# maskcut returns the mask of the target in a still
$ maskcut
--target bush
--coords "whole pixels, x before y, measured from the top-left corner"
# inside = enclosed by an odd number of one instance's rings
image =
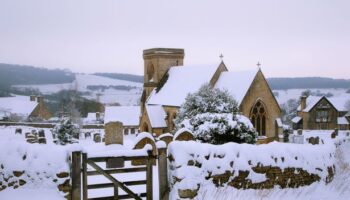
[[[194,135],[197,140],[207,143],[216,144],[223,144],[228,142],[245,143],[255,143],[257,138],[257,134],[249,119],[241,115],[237,114],[238,110],[238,105],[237,103],[228,92],[213,88],[209,85],[205,85],[200,88],[198,92],[188,95],[184,103],[180,108],[178,116],[175,120],[176,129],[186,128],[193,132]]]

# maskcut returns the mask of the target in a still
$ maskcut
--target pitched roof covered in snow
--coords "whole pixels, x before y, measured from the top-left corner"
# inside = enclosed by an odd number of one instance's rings
[[[147,104],[150,105],[160,105],[175,106],[179,107],[183,102],[184,104],[185,99],[189,93],[193,93],[197,91],[203,84],[209,83],[219,66],[214,64],[215,65],[203,66],[185,66],[171,67],[168,73],[168,79],[164,85],[158,93],[156,90],[153,91],[148,99]]]
[[[139,126],[139,120],[141,113],[140,107],[138,106],[107,106],[105,107],[105,111],[104,122],[106,123],[114,121],[118,121],[122,122],[124,126]]]
[[[167,115],[162,106],[158,105],[146,105],[146,108],[151,125],[154,128],[160,128],[167,127],[166,120],[165,122],[166,118]]]
[[[341,125],[348,125],[349,124],[348,120],[344,117],[338,117],[337,119],[337,123]]]
[[[250,71],[240,71],[222,72],[215,86],[217,88],[222,89],[226,89],[234,98],[238,103],[241,103],[243,99],[251,85],[258,71],[257,70],[254,70]]]
[[[350,100],[349,98],[340,96],[341,97],[323,97],[309,96],[306,100],[306,108],[302,111],[307,112],[309,112],[322,98],[326,98],[338,111],[347,111],[346,106],[346,102]],[[301,109],[300,104],[297,110],[300,111],[301,111]]]
[[[37,107],[38,103],[37,101],[30,101],[30,97],[28,96],[16,96],[14,97],[1,97],[0,100],[0,110],[2,113],[9,114],[15,114],[20,116],[27,117],[33,112],[36,107]]]

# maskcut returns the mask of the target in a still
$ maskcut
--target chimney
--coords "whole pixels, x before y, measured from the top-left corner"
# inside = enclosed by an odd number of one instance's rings
[[[34,95],[30,95],[30,101],[36,101],[36,96]]]
[[[300,97],[300,101],[301,111],[303,111],[306,107],[306,101],[307,97],[306,96],[302,96]]]
[[[37,96],[37,102],[40,104],[44,103],[44,97],[42,96]]]

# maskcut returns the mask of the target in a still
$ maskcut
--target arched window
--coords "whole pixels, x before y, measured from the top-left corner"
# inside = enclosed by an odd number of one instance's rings
[[[152,63],[148,66],[147,71],[147,76],[149,82],[153,77],[154,75],[154,67]]]
[[[251,112],[250,117],[251,121],[259,135],[265,136],[266,134],[266,115],[267,117],[266,109],[264,105],[261,101],[258,101],[254,106]]]

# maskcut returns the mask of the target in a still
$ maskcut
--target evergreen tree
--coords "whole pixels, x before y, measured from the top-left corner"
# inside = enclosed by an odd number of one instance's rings
[[[80,131],[77,125],[73,124],[71,120],[68,118],[64,119],[63,119],[60,124],[57,124],[53,129],[53,134],[55,135],[56,139],[55,143],[57,144],[64,145],[68,144],[75,143],[75,141],[74,137],[78,137],[80,133]]]
[[[188,95],[185,102],[181,107],[178,115],[175,121],[176,127],[177,129],[186,128],[193,132],[194,135],[197,140],[207,143],[216,144],[223,144],[228,142],[245,143],[255,143],[257,138],[257,134],[249,119],[242,115],[238,114],[238,104],[227,91],[223,91],[219,89],[213,88],[208,84],[201,87],[198,92]]]

